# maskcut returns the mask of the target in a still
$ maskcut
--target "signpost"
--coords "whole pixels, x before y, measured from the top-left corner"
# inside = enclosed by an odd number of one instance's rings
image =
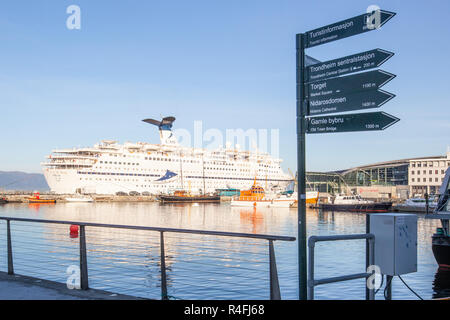
[[[396,96],[380,89],[375,90],[365,91],[353,93],[338,93],[323,97],[322,96],[309,98],[309,110],[308,115],[324,114],[350,111],[373,108],[378,108]]]
[[[312,117],[308,118],[306,133],[312,134],[317,133],[334,133],[343,132],[366,131],[376,131],[383,130],[401,120],[393,116],[384,112],[373,112],[371,113],[366,113],[350,114],[330,116]]]
[[[306,70],[306,76],[305,81],[308,82],[331,78],[360,71],[376,68],[381,65],[394,55],[394,53],[380,49],[376,49],[368,51],[336,59],[308,66]]]
[[[381,70],[375,70],[343,77],[333,78],[309,83],[305,85],[305,93],[307,98],[324,97],[340,93],[348,93],[379,89],[395,77],[395,75]]]
[[[394,97],[394,95],[379,89],[396,76],[381,70],[364,71],[378,67],[392,57],[394,53],[380,49],[376,49],[324,62],[317,62],[305,61],[305,49],[373,30],[378,29],[393,17],[395,13],[378,9],[367,13],[303,33],[296,34],[297,101],[296,105],[297,113],[297,136],[298,198],[298,247],[299,299],[307,300],[306,227],[306,183],[305,152],[305,135],[309,134],[384,130],[400,120],[384,112],[377,112],[309,117],[313,115],[317,115],[373,108],[378,108]],[[345,76],[354,72],[362,72],[357,74]]]
[[[346,20],[345,20],[329,25],[306,32],[305,43],[305,48],[309,48],[329,42],[377,29],[382,26],[394,16],[395,12],[380,10],[360,15]]]

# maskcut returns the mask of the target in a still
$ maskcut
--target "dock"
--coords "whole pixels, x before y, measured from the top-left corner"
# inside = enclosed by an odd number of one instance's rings
[[[156,202],[157,200],[155,195],[145,196],[132,196],[102,195],[93,195],[88,195],[93,198],[94,202]],[[30,194],[9,194],[3,195],[9,203],[29,203],[28,199],[32,196],[31,192]],[[40,195],[42,199],[56,200],[57,203],[67,203],[66,199],[74,196],[75,195],[63,194],[49,194],[41,193]]]
[[[404,212],[417,213],[421,213],[425,214],[426,213],[426,209],[425,207],[411,206],[397,205],[393,205],[392,207],[393,211],[398,212]],[[429,209],[429,213],[431,213],[433,212],[433,208],[431,206]]]
[[[87,290],[68,289],[65,284],[21,275],[9,275],[4,272],[0,272],[0,286],[3,290],[0,290],[0,300],[142,300],[144,299],[126,295],[113,293],[106,291],[93,289]]]

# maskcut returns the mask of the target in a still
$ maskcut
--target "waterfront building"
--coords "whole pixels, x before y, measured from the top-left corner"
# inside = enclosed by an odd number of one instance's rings
[[[307,173],[307,183],[311,190],[318,190],[323,193],[335,194],[342,193],[357,193],[366,198],[398,198],[403,199],[415,196],[424,196],[425,193],[432,194],[436,194],[445,174],[446,169],[450,166],[450,149],[445,155],[394,160],[365,165],[342,170],[324,173],[310,172]]]
[[[431,194],[437,194],[438,190],[442,183],[447,169],[450,165],[450,150],[448,150],[445,156],[426,157],[417,159],[411,159],[409,162],[409,179],[408,183],[410,187],[410,194],[413,196],[422,196],[426,193]]]

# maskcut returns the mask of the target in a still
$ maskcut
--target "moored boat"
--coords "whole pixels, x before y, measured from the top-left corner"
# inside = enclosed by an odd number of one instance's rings
[[[426,218],[431,219],[440,219],[441,221],[442,227],[438,228],[436,232],[432,237],[432,250],[437,263],[441,267],[446,268],[450,268],[450,194],[450,168],[448,168],[439,191],[439,199],[433,213],[426,215]]]
[[[228,197],[239,196],[240,194],[240,190],[238,189],[232,188],[229,188],[225,189],[216,189],[216,194],[217,192],[219,196],[224,197]]]
[[[306,194],[306,204],[308,205],[312,205],[313,207],[317,205],[319,197],[319,192],[317,191],[307,191]],[[292,204],[289,205],[289,207],[293,208],[297,208],[298,206],[298,197],[297,192],[294,192],[292,196],[295,200]]]
[[[8,200],[6,198],[2,197],[1,199],[0,197],[0,205],[8,203]]]
[[[377,202],[370,200],[364,200],[358,195],[344,196],[346,195],[337,195],[332,203],[325,203],[320,205],[320,209],[328,211],[341,211],[364,212],[372,213],[381,212],[388,212],[392,206],[392,202]]]
[[[319,192],[317,191],[307,191],[306,194],[306,204],[311,204],[316,205],[318,202],[319,196]]]
[[[231,202],[231,206],[255,207],[261,206],[268,207],[272,200],[265,198],[265,192],[264,188],[258,185],[255,178],[252,186],[249,190],[245,190],[241,191],[239,196],[232,199]]]
[[[297,203],[297,193],[295,192],[289,193],[285,192],[273,198],[269,204],[269,207],[280,208],[290,208],[296,201]]]
[[[256,207],[290,208],[294,207],[298,200],[298,194],[292,190],[286,191],[279,193],[266,193],[264,189],[256,183],[256,177],[255,179],[252,188],[248,190],[241,191],[240,196],[235,198],[231,200],[231,206]],[[306,199],[306,203],[312,203],[316,204],[318,199],[318,192],[315,191],[311,192],[307,192]]]
[[[427,204],[427,200],[424,198],[410,198],[406,200],[402,205],[410,207],[416,207],[425,208]],[[437,205],[437,201],[433,199],[429,199],[428,202],[428,203],[429,208],[435,208]]]
[[[31,203],[48,204],[52,204],[56,203],[56,200],[54,199],[41,199],[40,196],[39,192],[34,192],[32,197],[28,198],[28,202]]]
[[[450,236],[446,232],[444,228],[438,228],[436,233],[432,237],[432,251],[435,258],[440,267],[450,268]]]
[[[183,203],[183,202],[187,203],[210,202],[220,202],[220,196],[218,195],[193,195],[185,191],[181,190],[182,191],[175,191],[173,195],[159,195],[157,198],[163,203]]]
[[[406,200],[405,202],[395,205],[394,209],[395,211],[410,212],[426,213],[428,209],[430,211],[431,211],[435,209],[437,205],[437,200],[434,199],[434,197],[430,197],[428,201],[424,198],[411,198]]]

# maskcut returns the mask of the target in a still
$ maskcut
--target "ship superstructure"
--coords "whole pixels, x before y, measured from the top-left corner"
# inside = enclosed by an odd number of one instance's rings
[[[292,181],[292,177],[284,173],[280,165],[283,160],[274,158],[266,153],[243,151],[238,150],[229,146],[213,150],[183,147],[179,145],[171,129],[175,117],[166,117],[161,121],[150,119],[142,121],[158,126],[160,134],[160,144],[142,143],[144,142],[119,144],[115,141],[105,140],[93,147],[87,148],[62,149],[54,150],[48,157],[48,161],[42,164],[46,180],[52,191],[59,194],[87,193],[96,194],[114,194],[118,192],[148,192],[152,194],[169,193],[175,190],[188,189],[197,194],[212,193],[217,189],[231,188],[242,189],[250,188],[255,179],[268,188],[283,188]]]

